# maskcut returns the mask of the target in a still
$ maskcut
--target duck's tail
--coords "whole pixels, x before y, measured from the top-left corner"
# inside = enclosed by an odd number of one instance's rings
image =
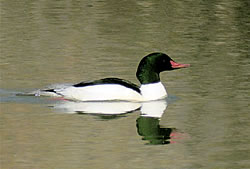
[[[17,93],[16,96],[42,96],[57,97],[61,97],[61,95],[59,95],[53,90],[55,89],[42,90],[38,89],[40,90],[30,91],[32,92],[27,92]]]

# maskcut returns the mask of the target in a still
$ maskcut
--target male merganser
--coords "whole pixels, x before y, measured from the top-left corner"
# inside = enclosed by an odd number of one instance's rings
[[[35,94],[37,96],[43,95],[48,96],[48,95],[53,96],[62,97],[69,100],[88,101],[108,101],[112,100],[133,101],[141,102],[142,101],[158,100],[167,97],[167,93],[164,86],[160,81],[159,73],[164,71],[168,71],[181,68],[189,67],[189,64],[179,64],[174,61],[167,55],[163,53],[151,53],[143,58],[140,62],[136,73],[137,79],[140,81],[141,85],[140,87],[128,81],[122,79],[116,78],[106,78],[98,80],[87,82],[82,82],[77,84],[58,87],[50,89],[45,89],[37,91]]]

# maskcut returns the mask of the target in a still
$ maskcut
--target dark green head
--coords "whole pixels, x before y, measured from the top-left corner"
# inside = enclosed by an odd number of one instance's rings
[[[160,81],[159,73],[163,71],[168,71],[181,68],[188,67],[189,67],[189,64],[180,64],[175,62],[167,55],[163,53],[151,53],[143,58],[140,62],[137,70],[136,75],[141,84],[155,83]]]

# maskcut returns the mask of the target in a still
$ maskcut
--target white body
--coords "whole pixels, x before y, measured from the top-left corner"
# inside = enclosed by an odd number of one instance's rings
[[[57,89],[56,92],[64,97],[64,98],[72,100],[89,101],[94,101],[113,100],[123,100],[138,101],[142,101],[143,99],[141,95],[137,92],[131,89],[121,85],[113,84],[98,84],[100,85],[95,85],[80,87],[76,87],[72,86],[64,89]]]
[[[113,100],[134,101],[146,101],[162,99],[162,98],[167,97],[167,93],[165,89],[165,88],[161,82],[156,82],[158,83],[146,84],[141,85],[140,90],[141,90],[141,94],[134,90],[118,84],[101,84],[89,86],[80,87],[76,87],[72,86],[64,88],[59,89],[55,89],[56,93],[57,93],[67,99],[73,100],[88,101],[94,101]]]

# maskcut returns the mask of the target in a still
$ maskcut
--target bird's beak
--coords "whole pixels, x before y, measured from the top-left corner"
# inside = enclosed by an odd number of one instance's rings
[[[184,68],[190,67],[190,64],[183,64],[177,63],[172,60],[170,62],[173,69]]]

